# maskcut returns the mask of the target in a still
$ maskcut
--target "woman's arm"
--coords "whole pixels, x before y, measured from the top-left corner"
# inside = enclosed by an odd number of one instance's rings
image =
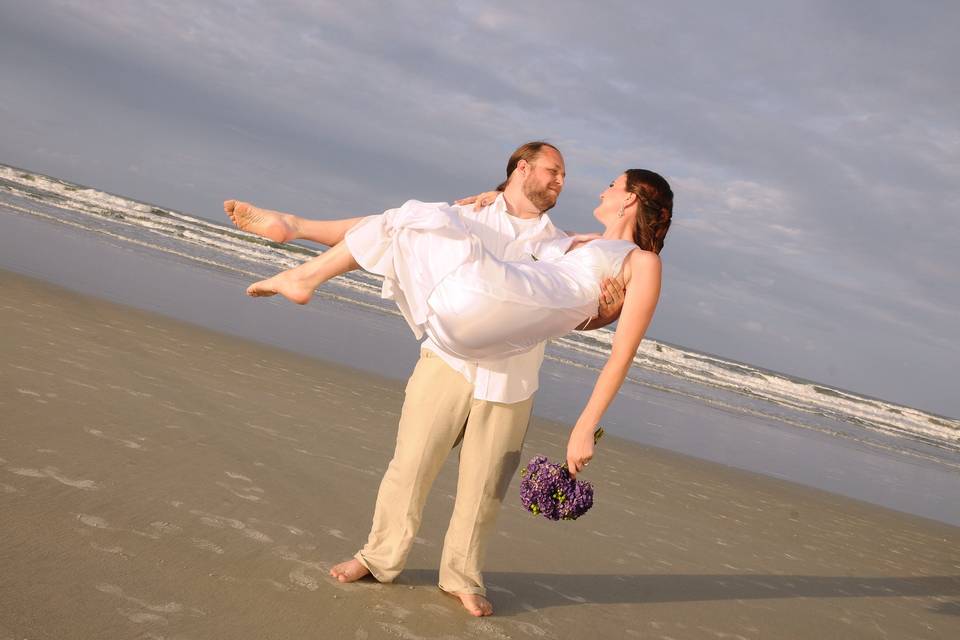
[[[593,436],[594,430],[624,381],[643,336],[651,321],[658,301],[661,283],[661,262],[658,255],[637,249],[631,253],[624,265],[624,277],[628,286],[610,355],[599,376],[589,399],[570,435],[567,451],[567,464],[571,475],[575,476],[593,456],[594,446]]]

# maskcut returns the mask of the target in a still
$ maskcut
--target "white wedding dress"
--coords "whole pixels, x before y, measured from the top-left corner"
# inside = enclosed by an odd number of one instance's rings
[[[411,200],[399,208],[366,218],[348,232],[344,241],[353,256],[363,269],[384,276],[382,298],[394,300],[418,339],[427,333],[444,351],[467,360],[497,359],[527,351],[546,339],[562,336],[597,314],[601,279],[619,274],[624,258],[637,246],[629,241],[596,239],[565,254],[569,240],[546,244],[529,262],[499,260],[468,229],[458,211],[445,203],[427,203]]]

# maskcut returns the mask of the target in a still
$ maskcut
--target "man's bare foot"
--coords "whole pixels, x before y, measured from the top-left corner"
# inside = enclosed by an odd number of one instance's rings
[[[235,200],[225,200],[224,205],[224,211],[235,225],[240,229],[266,238],[276,242],[287,242],[297,238],[297,220],[296,216],[258,208],[249,203]]]
[[[254,297],[267,297],[279,294],[297,304],[306,305],[313,295],[313,288],[288,270],[267,279],[259,281],[249,286],[246,290],[247,295]]]
[[[342,583],[346,583],[353,582],[369,574],[369,570],[355,558],[339,564],[331,568],[330,575]]]
[[[454,598],[459,599],[463,607],[472,615],[476,617],[481,617],[493,615],[493,608],[491,603],[484,596],[477,594],[465,594],[448,592],[441,589],[442,592]]]

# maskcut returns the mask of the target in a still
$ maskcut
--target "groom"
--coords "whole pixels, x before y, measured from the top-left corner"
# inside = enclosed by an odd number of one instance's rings
[[[481,571],[486,549],[507,488],[518,467],[544,352],[543,342],[529,352],[497,360],[473,362],[451,356],[428,338],[422,345],[420,358],[408,382],[400,420],[395,452],[381,483],[368,542],[352,559],[333,567],[330,574],[342,582],[351,582],[369,573],[382,582],[391,582],[401,571],[420,524],[421,514],[429,490],[451,449],[460,444],[458,485],[453,511],[443,545],[439,576],[439,588],[459,598],[471,615],[486,616],[494,611],[486,597]],[[544,244],[568,237],[543,213],[554,206],[565,182],[564,158],[555,146],[540,141],[523,144],[510,157],[502,193],[490,205],[480,208],[461,206],[459,211],[469,229],[479,236],[484,247],[503,260],[530,260]],[[616,301],[623,294],[611,289],[614,305],[603,305],[604,316],[595,326],[611,322],[620,309]]]
[[[458,598],[472,616],[492,615],[481,572],[484,556],[505,492],[519,465],[545,347],[543,343],[528,352],[497,360],[469,361],[451,356],[428,338],[422,345],[420,358],[406,386],[395,451],[380,485],[368,541],[352,559],[334,566],[329,573],[341,582],[353,582],[369,574],[381,582],[391,582],[402,570],[420,524],[422,511],[430,488],[451,450],[460,443],[458,485],[453,511],[444,542],[439,573],[439,588]],[[548,245],[569,237],[543,213],[554,206],[565,182],[565,168],[561,152],[551,144],[535,140],[520,146],[507,161],[507,180],[497,190],[502,192],[488,206],[460,207],[462,219],[487,250],[503,260],[530,260]],[[343,227],[324,221],[311,221],[230,201],[224,207],[239,227],[282,241],[303,237],[330,245],[338,243],[353,220]],[[615,281],[604,281],[598,315],[586,328],[605,326],[618,316],[623,299],[623,285]]]

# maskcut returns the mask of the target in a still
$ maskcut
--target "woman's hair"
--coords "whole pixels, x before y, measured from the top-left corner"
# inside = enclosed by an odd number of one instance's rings
[[[665,236],[671,224],[673,201],[673,193],[668,182],[660,175],[655,172],[643,169],[630,169],[626,171],[626,190],[636,195],[638,207],[636,223],[634,230],[634,242],[642,249],[659,254],[663,246]]]
[[[516,168],[520,160],[524,160],[532,164],[539,155],[544,147],[550,148],[560,153],[558,149],[553,145],[544,141],[532,141],[524,144],[517,148],[510,157],[506,169],[506,180],[499,185],[495,190],[501,192],[505,190],[511,175]]]

